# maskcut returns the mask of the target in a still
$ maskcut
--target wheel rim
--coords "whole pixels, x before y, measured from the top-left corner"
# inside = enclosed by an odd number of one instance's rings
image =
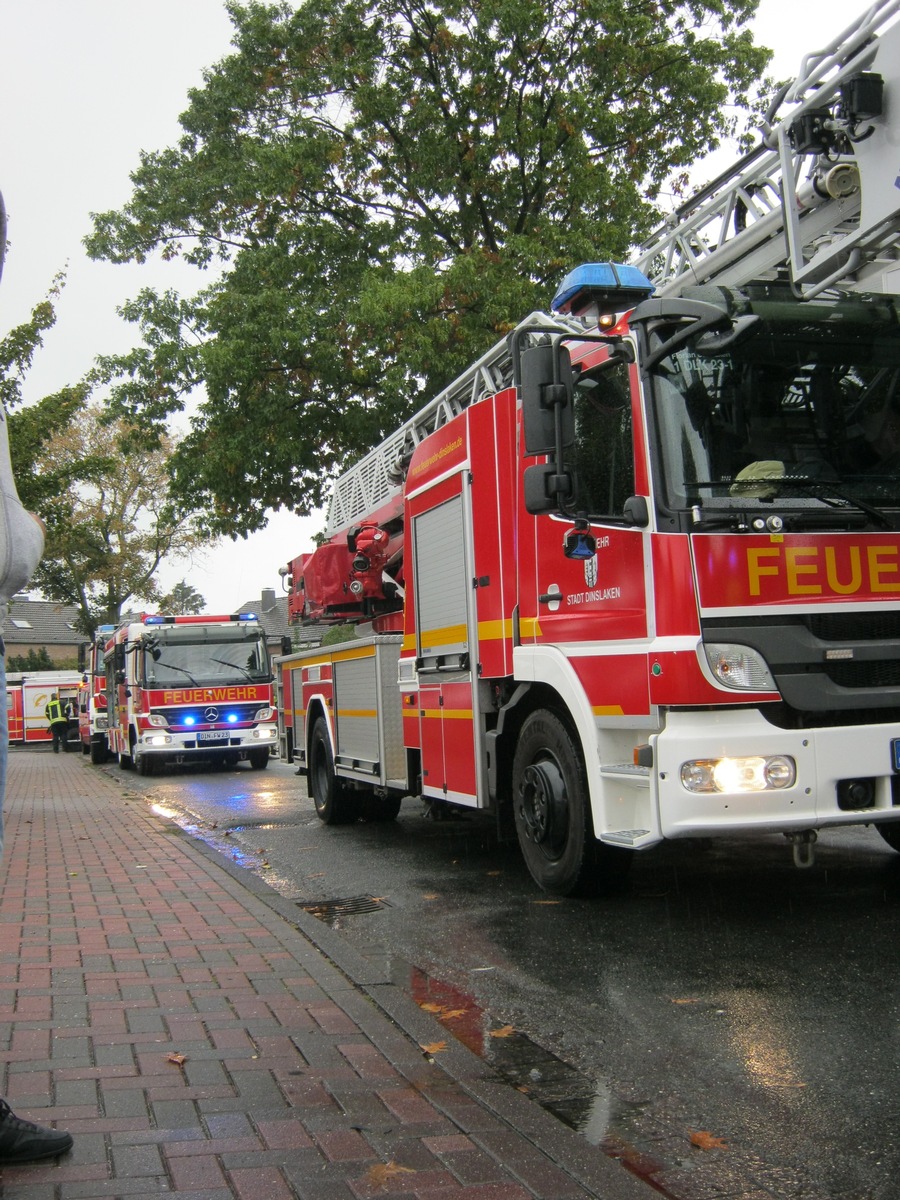
[[[558,858],[565,847],[568,833],[569,809],[565,779],[557,763],[550,758],[528,765],[524,772],[518,800],[518,809],[526,838],[537,846],[549,858]]]

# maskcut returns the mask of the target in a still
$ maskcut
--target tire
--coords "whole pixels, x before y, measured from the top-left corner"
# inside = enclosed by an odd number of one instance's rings
[[[515,751],[512,779],[514,818],[519,845],[531,876],[542,890],[561,896],[593,896],[608,893],[621,886],[632,864],[631,852],[599,843],[594,839],[589,808],[586,778],[579,745],[563,721],[551,710],[536,710],[525,719]]]
[[[883,839],[893,850],[900,852],[900,823],[890,822],[876,823],[876,828]]]
[[[148,777],[154,774],[156,769],[156,763],[153,757],[145,753],[134,755],[134,764],[137,771],[141,776]]]
[[[392,795],[381,797],[370,793],[363,798],[361,806],[361,816],[364,821],[371,822],[388,822],[396,819],[400,811],[402,803],[402,796]]]
[[[108,743],[104,740],[96,740],[92,739],[88,751],[90,754],[91,762],[96,765],[100,765],[106,762],[109,757]]]
[[[356,822],[360,814],[360,802],[358,797],[340,777],[336,777],[326,722],[320,716],[314,723],[310,737],[309,768],[309,786],[318,817],[326,824],[332,825]]]
[[[251,768],[255,770],[262,770],[266,768],[269,760],[269,747],[265,747],[260,749],[250,750],[247,755]]]

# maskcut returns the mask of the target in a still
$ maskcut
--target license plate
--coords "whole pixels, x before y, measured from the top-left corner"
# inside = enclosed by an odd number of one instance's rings
[[[893,739],[891,742],[891,748],[892,764],[894,772],[900,772],[900,739]]]
[[[207,742],[228,742],[228,735],[218,731],[200,731],[197,735],[197,740]]]

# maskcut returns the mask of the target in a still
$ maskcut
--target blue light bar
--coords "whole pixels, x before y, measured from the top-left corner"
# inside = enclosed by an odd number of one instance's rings
[[[656,287],[637,267],[609,262],[579,266],[569,273],[562,282],[551,304],[552,311],[577,315],[592,305],[596,305],[598,314],[624,311],[650,296]]]
[[[242,613],[238,614],[238,620],[240,621],[257,620],[257,614],[251,612],[249,613]]]
[[[145,616],[143,622],[146,625],[160,625],[166,623],[166,618],[163,616]]]

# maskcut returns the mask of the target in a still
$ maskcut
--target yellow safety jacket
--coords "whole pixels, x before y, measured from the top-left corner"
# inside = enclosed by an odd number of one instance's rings
[[[48,721],[51,726],[57,724],[68,724],[68,721],[62,710],[62,706],[60,700],[49,702],[45,709],[45,714]]]

